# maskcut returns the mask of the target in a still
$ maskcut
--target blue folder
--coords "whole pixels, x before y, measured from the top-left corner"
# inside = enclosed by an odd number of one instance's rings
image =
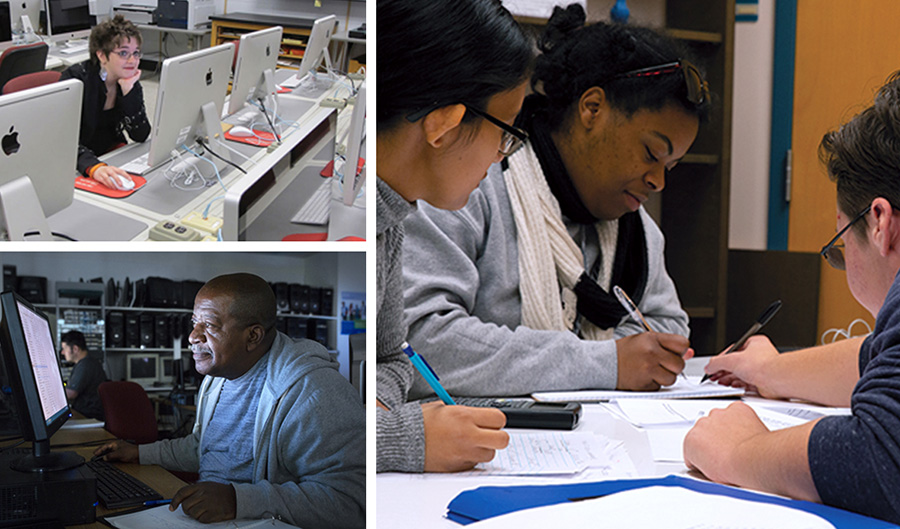
[[[462,492],[453,499],[448,506],[447,518],[464,525],[519,510],[578,500],[604,496],[624,491],[651,486],[677,486],[703,493],[723,495],[745,500],[779,505],[808,512],[823,518],[839,529],[898,528],[895,524],[825,505],[805,501],[780,498],[728,486],[671,475],[663,478],[622,480],[556,485],[524,486],[486,486]]]

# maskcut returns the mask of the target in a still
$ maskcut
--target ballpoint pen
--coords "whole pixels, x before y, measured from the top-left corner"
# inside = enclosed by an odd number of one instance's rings
[[[442,386],[436,374],[424,358],[416,353],[406,341],[401,346],[401,350],[408,356],[413,365],[419,372],[439,397],[445,404],[452,405],[457,404]]]
[[[170,499],[162,499],[160,500],[149,500],[144,502],[143,505],[146,506],[154,506],[170,504],[173,501]]]
[[[613,292],[618,300],[626,310],[632,319],[643,326],[647,332],[654,332],[637,307],[627,294],[616,284],[613,288]],[[679,373],[687,380],[686,376],[683,372]]]
[[[759,331],[780,309],[782,304],[781,300],[776,300],[768,306],[758,318],[756,322],[740,337],[738,341],[733,344],[724,354],[728,354],[742,348],[748,339]],[[710,378],[710,374],[705,374],[701,380],[701,384]]]

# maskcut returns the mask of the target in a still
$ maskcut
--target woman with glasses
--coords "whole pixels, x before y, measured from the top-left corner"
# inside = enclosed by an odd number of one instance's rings
[[[534,94],[527,97],[516,126],[528,134],[522,148],[494,167],[460,212],[447,212],[424,206],[407,220],[405,283],[410,344],[430,352],[429,361],[452,394],[480,396],[509,396],[541,391],[595,388],[645,390],[672,384],[693,352],[688,346],[688,320],[665,268],[662,233],[640,204],[665,187],[665,175],[691,147],[708,106],[706,83],[675,42],[650,29],[601,22],[586,26],[583,7],[555,8],[543,36],[531,84]],[[641,310],[653,333],[631,318],[611,291],[619,285]],[[410,394],[419,399],[432,391],[419,381]]]
[[[94,26],[89,37],[89,60],[66,69],[61,76],[62,80],[73,78],[83,81],[83,99],[77,163],[77,171],[85,177],[93,178],[112,189],[132,189],[131,178],[123,169],[102,163],[97,157],[126,143],[125,131],[132,140],[142,142],[148,138],[151,128],[146,115],[140,78],[141,34],[135,25],[120,15]]]
[[[835,268],[846,271],[848,285],[855,299],[876,318],[874,330],[870,335],[781,355],[764,335],[752,337],[743,350],[711,359],[705,370],[721,383],[754,389],[765,397],[798,400],[851,408],[851,415],[831,416],[770,433],[749,407],[739,402],[698,421],[684,441],[685,462],[713,480],[840,507],[900,524],[900,291],[900,72],[895,72],[878,93],[873,104],[837,130],[825,134],[820,145],[820,157],[837,187],[836,236],[822,248],[821,255]]]
[[[404,218],[417,209],[416,201],[442,209],[460,209],[489,167],[513,149],[519,138],[511,125],[522,106],[532,55],[532,44],[499,0],[377,0],[379,58],[377,88],[377,372],[377,470],[409,472],[463,470],[493,458],[495,450],[506,446],[509,436],[500,430],[505,424],[505,416],[498,410],[445,405],[440,402],[407,402],[407,392],[417,374],[401,348],[406,339],[403,306],[402,268],[408,265],[402,251]],[[427,346],[419,351],[428,357]],[[430,266],[441,267],[438,260]]]

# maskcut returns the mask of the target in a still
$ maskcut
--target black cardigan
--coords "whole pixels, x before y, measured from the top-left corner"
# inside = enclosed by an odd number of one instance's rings
[[[103,154],[116,145],[97,145],[97,132],[107,95],[106,83],[100,78],[99,65],[95,65],[90,60],[68,67],[61,75],[61,80],[72,79],[79,79],[84,85],[77,165],[77,169],[80,174],[87,176],[87,169],[100,162],[96,153]],[[117,86],[117,94],[112,122],[115,128],[111,133],[121,143],[127,142],[123,131],[127,131],[130,138],[135,141],[143,142],[149,137],[151,129],[145,110],[142,88],[138,80],[128,95],[122,96],[121,87]]]

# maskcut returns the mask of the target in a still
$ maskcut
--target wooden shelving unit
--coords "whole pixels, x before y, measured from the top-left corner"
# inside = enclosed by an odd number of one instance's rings
[[[298,69],[313,25],[315,21],[311,19],[251,14],[247,13],[235,13],[224,15],[216,15],[212,17],[212,31],[211,42],[212,46],[239,40],[242,34],[247,33],[274,26],[282,26],[283,30],[282,43],[278,61],[279,68],[287,68]]]

